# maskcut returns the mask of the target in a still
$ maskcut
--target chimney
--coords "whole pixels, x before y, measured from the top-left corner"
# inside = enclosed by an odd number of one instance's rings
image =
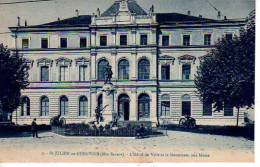
[[[218,11],[217,19],[221,19],[221,13],[222,12]]]
[[[191,11],[189,9],[187,12],[187,15],[191,16],[189,15],[191,15]]]
[[[20,27],[20,17],[18,15],[17,20],[17,26]]]
[[[227,16],[224,16],[224,20],[227,20]]]
[[[60,21],[60,17],[58,17],[57,20]]]
[[[202,18],[202,15],[199,15],[199,18]]]
[[[77,9],[75,10],[76,14],[76,17],[79,17],[79,10]]]
[[[27,21],[26,19],[24,25],[25,23],[25,28],[27,25]]]
[[[101,9],[97,8],[96,14],[99,18],[100,16],[100,10]]]

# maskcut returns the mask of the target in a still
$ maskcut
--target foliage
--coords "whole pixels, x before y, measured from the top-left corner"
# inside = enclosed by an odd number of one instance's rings
[[[18,107],[20,103],[21,89],[25,89],[28,84],[28,68],[26,62],[26,60],[17,54],[12,54],[10,50],[2,44],[0,44],[0,97],[0,109],[1,107],[4,112],[10,113],[14,111]]]
[[[240,32],[240,36],[235,36],[232,40],[228,40],[223,38],[217,42],[215,48],[209,51],[208,54],[201,59],[201,63],[198,68],[197,73],[195,79],[195,84],[202,101],[209,103],[213,103],[216,110],[223,110],[224,104],[228,104],[239,109],[239,108],[244,107],[252,107],[254,104],[254,87],[255,79],[254,80],[255,69],[255,20],[254,22],[255,16],[254,12],[252,12],[249,19],[247,24]]]

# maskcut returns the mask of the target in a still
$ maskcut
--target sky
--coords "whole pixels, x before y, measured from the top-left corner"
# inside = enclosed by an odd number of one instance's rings
[[[53,21],[56,21],[59,16],[62,19],[71,17],[75,16],[75,10],[78,9],[80,15],[92,14],[98,7],[103,12],[111,5],[112,5],[115,0],[56,0],[44,2],[30,3],[17,4],[9,5],[1,5],[1,3],[10,2],[25,1],[23,0],[0,0],[0,43],[5,43],[3,44],[11,46],[11,39],[10,34],[1,34],[1,33],[10,31],[7,28],[11,26],[16,26],[17,22],[17,16],[21,16],[21,24],[24,24],[24,20],[27,20],[28,25],[34,25],[46,23]],[[186,14],[189,9],[192,15],[196,16],[201,15],[204,17],[216,19],[218,13],[209,5],[208,1],[213,5],[219,10],[228,18],[245,18],[255,7],[255,0],[136,0],[138,4],[146,10],[148,10],[153,4],[155,8],[155,12],[160,13],[169,12],[173,12]]]

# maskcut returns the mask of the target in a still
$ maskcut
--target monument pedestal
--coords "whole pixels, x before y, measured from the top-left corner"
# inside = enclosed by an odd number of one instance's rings
[[[114,91],[115,89],[113,84],[111,83],[108,83],[104,84],[104,85],[102,89],[103,93],[103,107],[105,107],[102,113],[104,121],[103,122],[107,123],[113,120],[114,115],[115,117],[114,100]]]

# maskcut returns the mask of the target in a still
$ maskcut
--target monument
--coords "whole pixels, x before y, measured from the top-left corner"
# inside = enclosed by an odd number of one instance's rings
[[[109,64],[107,64],[105,72],[105,78],[104,85],[102,89],[103,95],[103,106],[99,107],[96,108],[96,120],[98,123],[101,122],[107,123],[114,120],[113,119],[113,118],[117,118],[117,114],[114,109],[114,94],[115,88],[111,81],[112,75],[113,75],[112,68]]]

